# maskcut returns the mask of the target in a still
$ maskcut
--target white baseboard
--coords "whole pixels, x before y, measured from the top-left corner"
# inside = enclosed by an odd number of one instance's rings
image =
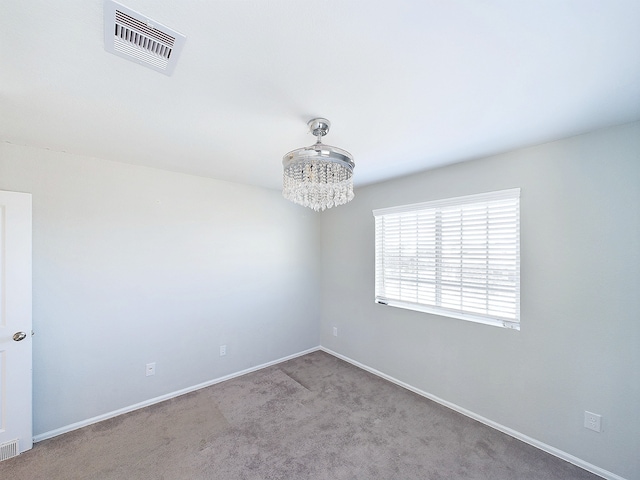
[[[34,436],[33,441],[38,442],[102,421],[164,401],[234,378],[280,363],[320,350],[319,346],[300,352],[269,362],[221,377],[177,391],[160,396],[132,405],[75,423]]]
[[[474,413],[464,408],[424,391],[414,387],[391,376],[372,368],[357,361],[321,346],[319,349],[327,353],[380,377],[419,395],[425,397],[466,416],[535,447],[592,473],[608,480],[625,480],[624,478],[587,462],[572,455],[498,423]]]

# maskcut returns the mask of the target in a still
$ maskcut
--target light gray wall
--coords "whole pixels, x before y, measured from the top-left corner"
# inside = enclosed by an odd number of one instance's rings
[[[0,145],[0,189],[32,193],[33,204],[34,428],[37,435],[317,346],[319,342],[319,262],[316,254],[320,240],[318,215],[282,200],[280,192],[4,143]],[[145,363],[156,362],[157,375],[145,378]],[[220,344],[227,344],[227,356],[219,357]]]
[[[322,218],[323,290],[321,344],[333,350],[438,397],[628,479],[640,479],[640,135],[640,122],[479,160],[470,161],[357,190],[353,203],[324,213]],[[374,223],[372,209],[510,188],[521,187],[521,332],[374,304]],[[583,427],[583,410],[602,414],[604,431],[598,434]],[[338,326],[339,337],[332,337],[331,327]]]

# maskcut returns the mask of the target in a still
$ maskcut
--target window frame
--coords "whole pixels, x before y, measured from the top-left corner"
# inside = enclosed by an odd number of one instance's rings
[[[375,221],[375,303],[506,328],[520,331],[520,188],[503,190],[373,210]],[[477,254],[464,252],[465,248],[472,251],[481,241],[480,225],[486,228],[485,238],[486,252],[484,280],[485,289],[478,287]],[[449,230],[459,225],[460,239],[459,250],[460,266],[458,270],[451,268],[450,257]],[[471,307],[450,308],[438,297],[437,290],[449,292],[459,288],[460,304],[467,302]],[[404,287],[410,292],[415,291],[416,301],[407,301],[403,293],[389,294],[393,287],[400,293]],[[428,255],[418,252],[424,245],[426,236],[429,240]],[[487,312],[481,313],[477,304],[484,299]],[[481,218],[480,208],[486,208],[485,224]],[[449,281],[452,277],[459,277],[459,286]],[[388,270],[397,273],[390,281],[391,275],[383,276]],[[423,287],[429,292],[418,300]],[[405,244],[401,244],[403,234],[410,239]],[[456,223],[455,214],[459,210],[460,222]],[[396,256],[388,254],[387,250],[398,251]],[[499,315],[494,312],[507,309],[507,313]],[[504,297],[509,299],[508,305],[502,302]],[[415,274],[416,281],[407,279]],[[448,259],[442,260],[443,251]],[[387,288],[385,282],[395,286]],[[394,242],[388,248],[385,243]],[[469,247],[470,240],[476,243]],[[441,279],[447,275],[447,282]],[[384,227],[385,220],[390,226]],[[499,235],[499,243],[494,239]],[[410,251],[406,256],[402,251]],[[503,256],[509,260],[502,262]]]

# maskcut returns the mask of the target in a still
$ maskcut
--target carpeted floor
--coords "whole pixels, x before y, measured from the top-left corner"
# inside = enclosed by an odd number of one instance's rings
[[[310,354],[161,403],[38,443],[31,451],[0,463],[0,478],[13,480],[138,479],[170,480],[175,479],[318,479],[396,479],[401,480],[424,479],[545,479],[599,479],[590,473],[379,378],[323,352]]]

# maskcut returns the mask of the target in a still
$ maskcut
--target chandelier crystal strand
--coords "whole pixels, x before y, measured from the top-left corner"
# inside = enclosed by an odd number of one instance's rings
[[[294,203],[319,211],[344,204],[354,199],[353,184],[353,170],[355,166],[351,154],[339,148],[322,144],[321,139],[328,132],[330,125],[329,121],[325,119],[313,119],[308,124],[313,134],[317,136],[317,141],[315,145],[298,149],[288,153],[283,159],[283,196]]]
[[[346,168],[334,162],[328,162],[311,160],[303,163],[293,163],[286,168],[283,176],[284,181],[283,196],[289,200],[300,205],[311,208],[318,211],[347,203],[354,198],[352,179],[352,173]]]

